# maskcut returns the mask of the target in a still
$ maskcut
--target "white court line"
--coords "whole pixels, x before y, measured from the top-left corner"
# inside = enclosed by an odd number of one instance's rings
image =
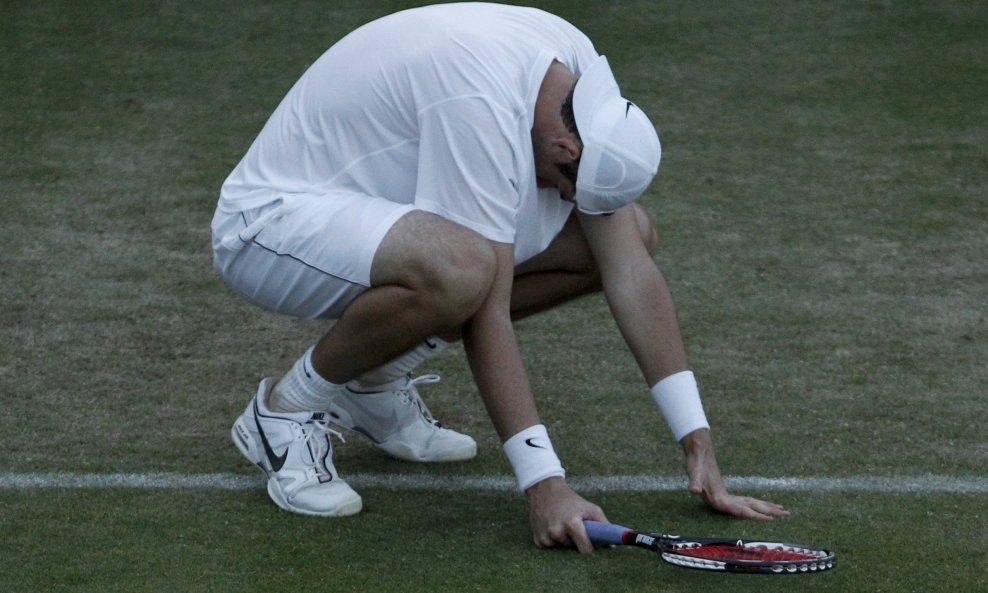
[[[965,477],[927,474],[914,476],[884,477],[857,476],[837,477],[814,476],[790,477],[725,476],[725,482],[732,490],[897,493],[928,494],[988,494],[988,477]],[[160,473],[135,474],[22,473],[0,473],[0,489],[17,490],[54,488],[67,489],[105,489],[112,488],[241,490],[259,488],[263,483],[262,475],[248,475],[229,473],[200,474]],[[452,476],[436,476],[424,474],[357,474],[344,477],[355,488],[378,488],[394,490],[513,491],[517,487],[514,478],[503,475]],[[568,481],[574,489],[581,492],[665,492],[686,489],[685,478],[642,475],[619,476],[573,476]]]

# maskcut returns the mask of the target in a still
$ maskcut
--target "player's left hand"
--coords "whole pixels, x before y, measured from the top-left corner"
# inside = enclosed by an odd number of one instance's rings
[[[771,502],[745,496],[737,496],[729,493],[723,482],[717,462],[709,429],[700,429],[689,434],[681,440],[686,457],[686,462],[689,479],[688,489],[691,494],[699,496],[714,510],[731,515],[761,521],[770,521],[777,517],[789,516],[790,512],[781,505]]]

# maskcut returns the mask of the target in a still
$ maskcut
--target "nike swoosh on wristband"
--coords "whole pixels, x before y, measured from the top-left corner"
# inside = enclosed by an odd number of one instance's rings
[[[287,447],[282,455],[276,455],[274,451],[266,437],[259,418],[256,401],[254,411],[255,417],[255,421],[262,443],[266,455],[273,471],[276,472],[280,471],[286,462],[289,450]]]
[[[529,446],[529,447],[546,449],[546,447],[537,444],[533,442],[535,438],[529,438],[525,440],[525,444]]]

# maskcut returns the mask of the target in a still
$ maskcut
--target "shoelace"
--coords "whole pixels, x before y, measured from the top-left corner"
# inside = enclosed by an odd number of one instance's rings
[[[328,416],[322,413],[315,413],[312,417],[310,429],[305,431],[304,443],[308,450],[312,452],[316,475],[331,475],[324,461],[326,456],[332,451],[330,436],[334,436],[339,439],[341,443],[345,443],[345,439],[341,433],[330,427]]]
[[[405,402],[415,404],[425,419],[436,426],[441,427],[441,423],[434,418],[426,405],[418,393],[416,386],[420,384],[431,384],[438,383],[441,379],[439,375],[433,374],[428,374],[411,379],[405,387],[396,391],[396,395]]]

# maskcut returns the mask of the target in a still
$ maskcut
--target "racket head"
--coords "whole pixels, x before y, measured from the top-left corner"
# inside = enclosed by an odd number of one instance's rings
[[[768,541],[751,541],[722,538],[697,538],[648,534],[657,541],[655,549],[666,562],[679,566],[701,570],[757,574],[804,574],[821,572],[833,569],[836,565],[836,554],[832,551],[800,544]]]
[[[620,525],[584,521],[588,536],[597,545],[625,545],[641,547],[657,552],[664,561],[678,566],[701,570],[753,574],[802,574],[822,572],[833,569],[836,565],[836,554],[832,551],[805,545],[781,542],[683,536],[640,532]]]

